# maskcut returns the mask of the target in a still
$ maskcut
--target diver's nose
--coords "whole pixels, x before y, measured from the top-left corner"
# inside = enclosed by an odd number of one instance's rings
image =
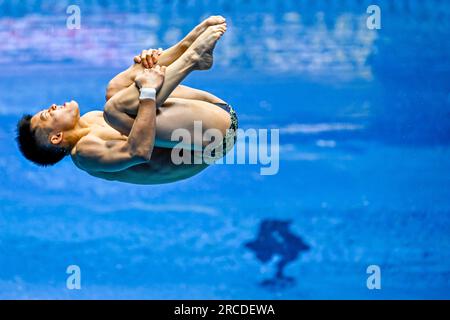
[[[57,105],[56,104],[52,104],[50,108],[50,110],[54,110],[57,109]]]

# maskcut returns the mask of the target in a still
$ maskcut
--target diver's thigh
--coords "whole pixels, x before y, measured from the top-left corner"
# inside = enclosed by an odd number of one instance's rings
[[[226,131],[230,126],[231,122],[229,113],[216,105],[202,101],[188,99],[170,98],[166,100],[163,106],[159,108],[156,119],[157,129],[157,138],[165,140],[170,140],[174,131],[178,129],[183,129],[190,134],[191,138],[197,143],[199,139],[203,141],[202,137],[197,137],[194,132],[201,132],[202,136],[207,129],[218,129],[222,135],[225,135]],[[196,122],[197,128],[193,127]]]
[[[180,98],[187,99],[198,100],[211,103],[221,103],[225,104],[226,102],[212,94],[206,91],[201,90],[193,88],[183,85],[179,85],[172,93],[169,97],[176,98]]]

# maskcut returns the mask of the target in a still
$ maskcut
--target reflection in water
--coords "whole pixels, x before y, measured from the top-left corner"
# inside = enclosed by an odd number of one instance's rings
[[[286,265],[296,260],[301,252],[311,249],[300,237],[291,232],[290,227],[291,221],[287,220],[262,220],[258,234],[255,240],[245,243],[245,246],[254,252],[258,260],[265,263],[278,258],[276,265],[276,272],[273,278],[264,280],[261,285],[265,287],[274,288],[286,287],[295,283],[295,279],[284,275],[284,269]]]

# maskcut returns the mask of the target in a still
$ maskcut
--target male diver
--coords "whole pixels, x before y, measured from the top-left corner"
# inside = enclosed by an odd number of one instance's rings
[[[77,102],[72,100],[61,105],[54,105],[33,115],[24,115],[19,122],[17,139],[21,152],[26,158],[39,165],[44,166],[52,165],[69,155],[76,166],[93,176],[105,179],[137,184],[158,184],[172,182],[188,178],[200,172],[215,160],[221,157],[234,146],[237,126],[237,119],[234,110],[224,101],[207,92],[179,85],[183,79],[193,70],[206,70],[212,67],[213,59],[213,51],[217,42],[226,31],[227,27],[225,19],[220,16],[212,16],[198,25],[181,42],[166,50],[145,50],[138,56],[134,57],[134,64],[111,80],[106,91],[106,103],[103,111],[91,111],[81,116]],[[183,143],[173,138],[176,131],[181,129],[193,138],[187,143]],[[191,156],[202,161],[174,161],[174,155],[185,159]],[[214,140],[216,145],[209,154],[203,151]],[[202,135],[196,134],[200,123]]]

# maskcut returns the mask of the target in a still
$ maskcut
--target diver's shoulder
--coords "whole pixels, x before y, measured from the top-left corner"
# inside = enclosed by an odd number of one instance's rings
[[[84,114],[81,118],[84,120],[86,120],[100,118],[100,117],[103,118],[103,111],[97,110],[93,110],[95,111],[90,111]]]
[[[71,150],[71,154],[72,158],[76,158],[84,155],[88,150],[91,151],[90,149],[97,147],[102,140],[98,137],[95,135],[90,133],[80,139],[76,144]]]
[[[88,148],[96,147],[104,141],[97,136],[97,135],[90,133],[80,139],[72,149],[71,153],[75,154],[81,154]]]
[[[79,168],[88,172],[89,168],[89,162],[95,155],[100,143],[103,142],[97,136],[92,134],[88,134],[80,139],[77,143],[72,149],[70,153],[71,158],[74,164]]]

